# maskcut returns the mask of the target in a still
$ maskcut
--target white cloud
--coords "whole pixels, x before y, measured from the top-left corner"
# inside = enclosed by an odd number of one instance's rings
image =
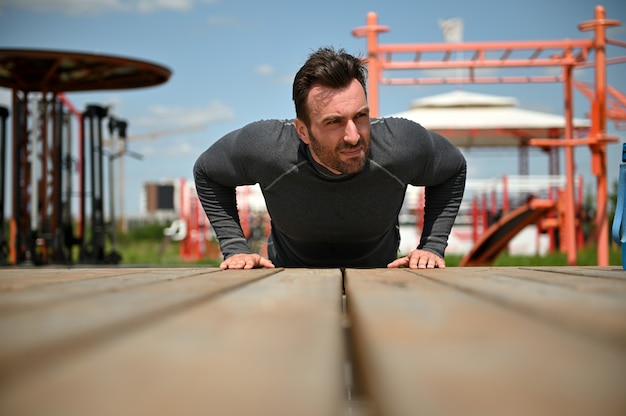
[[[142,155],[147,160],[155,160],[159,158],[164,158],[170,161],[176,159],[185,160],[191,157],[195,158],[207,147],[191,144],[189,140],[183,136],[177,135],[166,136],[157,144],[151,141],[134,142],[131,147],[135,151]]]
[[[204,107],[196,108],[171,107],[165,106],[155,106],[150,108],[148,114],[133,119],[132,122],[141,126],[150,127],[160,127],[166,125],[184,128],[195,126],[199,126],[222,121],[233,120],[235,117],[234,110],[225,104],[215,101]]]
[[[262,65],[258,65],[255,69],[255,73],[265,76],[270,76],[274,74],[275,72],[274,68],[272,66],[265,64],[260,64]]]
[[[200,2],[205,3],[216,3],[221,0],[2,0],[1,6],[8,7],[6,6],[37,12],[51,12],[53,11],[71,15],[95,14],[118,11],[146,13],[164,10],[177,11],[184,12],[192,9],[196,3]]]
[[[234,17],[230,16],[224,16],[212,15],[207,18],[208,24],[213,27],[237,28],[241,27],[244,25]]]
[[[136,3],[137,10],[141,12],[151,12],[163,9],[167,10],[184,11],[190,10],[193,6],[193,0],[137,0]]]
[[[295,75],[296,74],[292,75],[282,75],[275,78],[275,81],[280,84],[287,84],[291,85],[293,82]]]
[[[294,75],[290,75],[278,74],[276,70],[273,66],[266,64],[261,64],[254,67],[254,72],[259,75],[269,79],[272,83],[277,84],[292,84]]]
[[[160,142],[158,146],[147,144],[142,146],[140,152],[141,154],[155,158],[161,157],[166,158],[169,160],[180,158],[186,158],[190,156],[196,156],[200,154],[203,149],[192,145],[184,138],[174,138],[170,140],[166,139]]]
[[[208,124],[235,119],[235,115],[232,108],[220,102],[213,102],[203,107],[193,108],[158,106],[151,107],[146,115],[132,118],[130,122],[132,131],[140,130],[135,134],[130,132],[130,138],[133,143],[133,149],[147,158],[183,158],[197,155],[204,149],[191,143],[187,135],[204,130]],[[150,139],[163,138],[157,145]],[[135,130],[132,126],[139,126],[139,129]]]
[[[128,6],[127,2],[120,0],[4,0],[2,5],[42,13],[55,11],[70,15],[91,14],[97,14],[102,12],[113,11],[127,10]]]

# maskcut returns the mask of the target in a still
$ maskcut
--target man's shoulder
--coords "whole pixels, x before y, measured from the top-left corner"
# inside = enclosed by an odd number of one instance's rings
[[[383,117],[379,118],[374,118],[370,121],[373,129],[384,130],[389,130],[390,132],[394,132],[398,130],[417,130],[422,131],[426,129],[420,124],[414,121],[405,118],[395,117]]]
[[[293,120],[281,119],[264,119],[252,122],[243,127],[244,130],[259,131],[266,131],[270,132],[274,131],[279,132],[288,127],[293,126],[294,122]]]
[[[372,119],[371,124],[372,140],[379,143],[384,146],[392,146],[396,148],[406,145],[413,146],[420,142],[422,138],[428,136],[428,132],[423,126],[416,122],[403,118],[385,117],[383,118]]]
[[[296,135],[292,120],[267,119],[252,122],[242,127],[237,134],[236,137],[240,144],[249,145],[254,147],[258,146],[269,147],[279,145],[285,145],[296,140],[292,140]]]
[[[300,140],[298,137],[292,120],[267,119],[255,121],[244,126],[234,138],[235,142],[230,143],[236,147],[239,154],[244,154],[252,158],[275,161],[293,153],[298,147]]]

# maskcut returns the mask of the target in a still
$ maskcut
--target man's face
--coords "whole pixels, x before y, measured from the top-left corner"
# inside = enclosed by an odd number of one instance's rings
[[[310,126],[308,127],[300,120],[296,118],[296,128],[301,139],[304,143],[308,144],[313,157],[317,162],[335,174],[346,173],[355,173],[360,171],[364,168],[370,149],[370,126],[369,109],[364,90],[361,84],[355,78],[349,86],[343,89],[334,89],[322,86],[314,86],[309,93],[307,104],[309,112]]]

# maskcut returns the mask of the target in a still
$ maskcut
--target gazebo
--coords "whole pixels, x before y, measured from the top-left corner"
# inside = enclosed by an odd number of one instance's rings
[[[453,91],[414,100],[408,110],[390,116],[409,119],[443,135],[460,148],[517,148],[519,155],[519,175],[526,176],[529,172],[528,154],[531,138],[548,138],[559,139],[565,136],[566,121],[564,116],[555,114],[524,109],[518,106],[518,100],[513,97],[499,96],[475,93],[458,89]],[[550,175],[559,175],[559,146],[543,147],[548,154]],[[573,123],[574,136],[586,137],[591,124],[589,120],[574,118]]]
[[[560,138],[564,136],[565,122],[564,116],[550,113],[529,110],[518,107],[518,101],[513,97],[499,96],[475,93],[462,90],[453,91],[414,100],[408,110],[390,116],[404,118],[415,121],[427,128],[443,135],[453,142],[457,147],[464,148],[480,147],[485,148],[518,147],[520,159],[519,174],[528,174],[528,147],[531,138]],[[550,164],[550,174],[559,174],[558,147],[544,149],[549,152]],[[576,135],[584,136],[591,125],[589,120],[574,118],[573,124]]]

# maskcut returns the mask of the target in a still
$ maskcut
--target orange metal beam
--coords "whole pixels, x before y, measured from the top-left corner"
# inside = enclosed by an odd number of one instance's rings
[[[503,76],[499,77],[489,76],[476,76],[472,73],[468,77],[439,77],[417,78],[397,78],[391,79],[385,78],[380,80],[380,83],[386,85],[426,85],[449,84],[468,84],[472,83],[477,84],[510,83],[547,83],[562,82],[563,78],[559,75],[551,76]]]
[[[367,25],[353,30],[352,34],[357,37],[366,37],[367,48],[368,52],[367,61],[369,75],[368,80],[368,84],[370,111],[374,117],[378,117],[378,106],[379,102],[378,87],[379,78],[378,41],[378,34],[389,31],[388,26],[381,26],[377,24],[377,15],[373,12],[367,13]]]

